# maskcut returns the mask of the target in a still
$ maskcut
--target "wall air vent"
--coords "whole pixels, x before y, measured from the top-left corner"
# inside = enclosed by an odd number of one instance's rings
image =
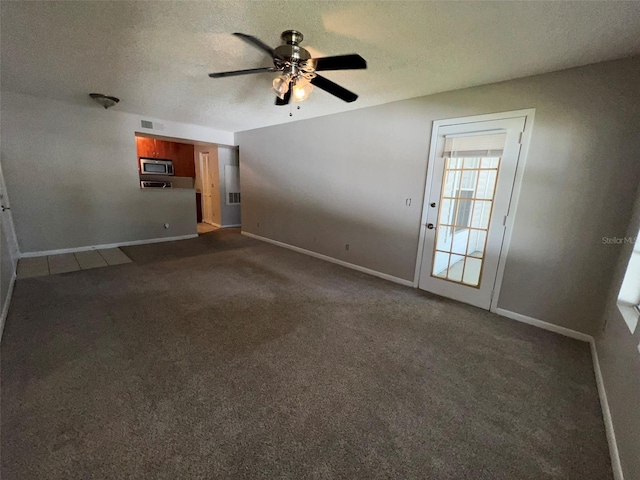
[[[240,167],[231,165],[224,165],[225,183],[225,190],[227,194],[227,199],[226,204],[229,205],[241,204],[240,193],[239,168]]]
[[[164,124],[156,122],[155,123],[151,121],[145,120],[141,120],[141,126],[142,128],[158,130],[164,130]]]

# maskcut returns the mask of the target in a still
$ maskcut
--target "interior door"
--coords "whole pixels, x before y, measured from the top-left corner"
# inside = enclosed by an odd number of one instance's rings
[[[526,116],[507,119],[439,126],[432,136],[432,142],[436,142],[430,162],[426,185],[428,190],[425,195],[426,225],[418,285],[421,289],[486,309],[490,308],[494,289],[521,146]]]
[[[202,183],[202,204],[203,222],[211,224],[214,224],[213,207],[213,192],[212,173],[210,168],[209,153],[200,153],[200,171],[202,175],[201,185]]]
[[[6,194],[6,186],[4,182],[1,165],[0,166],[0,252],[0,312],[3,308],[12,282],[12,278],[15,273],[15,269],[19,253],[18,250],[16,237],[10,212],[8,198]],[[0,325],[0,330],[2,329],[2,325]]]

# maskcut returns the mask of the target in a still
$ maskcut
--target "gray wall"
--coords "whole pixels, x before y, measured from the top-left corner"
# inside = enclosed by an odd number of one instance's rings
[[[635,334],[631,333],[617,308],[616,301],[631,253],[633,244],[608,244],[600,248],[612,250],[620,256],[605,313],[606,327],[596,336],[596,345],[604,383],[606,389],[623,471],[625,480],[640,480],[640,354],[637,349],[640,342],[640,327],[636,327]],[[608,236],[623,237],[635,237],[640,229],[640,190],[639,192],[634,217],[627,230],[613,232]]]
[[[3,92],[1,110],[1,154],[8,191],[12,200],[12,211],[21,252],[34,252],[196,234],[195,189],[141,190],[137,170],[137,156],[134,133],[141,130],[139,116],[117,111],[117,106],[107,111],[91,103],[85,107],[46,100],[25,95]],[[233,143],[233,134],[195,126],[162,121],[164,136],[215,143]],[[162,226],[169,222],[169,230]]]
[[[220,146],[218,150],[219,177],[220,206],[222,222],[221,226],[233,226],[240,225],[241,221],[241,205],[226,205],[227,196],[225,180],[225,165],[239,166],[238,152],[238,148],[224,146]]]
[[[434,120],[530,108],[537,111],[499,304],[501,308],[590,334],[598,331],[617,259],[615,250],[602,248],[601,237],[626,230],[640,175],[638,126],[640,122],[640,57],[408,100],[319,118],[237,133],[236,141],[240,147],[241,179],[243,189],[242,230],[320,253],[407,280],[413,281],[431,129]],[[410,207],[405,206],[405,197],[414,199]],[[350,243],[350,251],[344,251],[344,243]]]

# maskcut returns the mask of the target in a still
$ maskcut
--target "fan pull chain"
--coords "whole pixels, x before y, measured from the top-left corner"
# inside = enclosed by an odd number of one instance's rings
[[[292,110],[292,106],[293,105],[289,104],[290,110],[289,116],[292,117],[293,115]],[[300,105],[297,105],[296,109],[299,110],[301,109]]]

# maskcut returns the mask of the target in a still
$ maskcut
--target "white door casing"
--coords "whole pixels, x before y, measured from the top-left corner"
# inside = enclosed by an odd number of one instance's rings
[[[533,119],[534,110],[519,111],[448,120],[436,121],[433,127],[414,284],[418,288],[486,309],[495,310],[496,306],[513,225],[513,221]],[[449,149],[454,142],[462,143],[466,140],[485,140],[490,138],[499,139],[505,146],[500,158],[466,158],[444,158],[445,139]],[[489,201],[491,185],[481,194],[476,192],[481,179],[497,175],[493,202]],[[464,222],[468,228],[444,225]],[[453,189],[451,180],[456,175],[457,186]],[[475,253],[472,245],[473,241],[479,245]],[[465,178],[474,180],[465,186]],[[477,214],[482,209],[483,215]]]

